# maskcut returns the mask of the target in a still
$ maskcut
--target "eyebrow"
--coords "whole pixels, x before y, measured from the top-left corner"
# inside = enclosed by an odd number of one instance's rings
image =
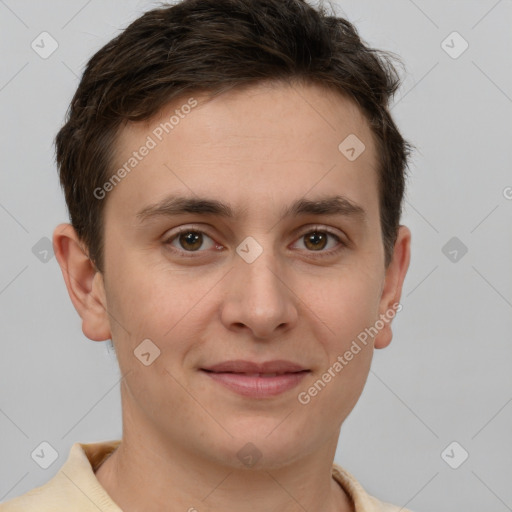
[[[159,202],[145,207],[137,213],[136,217],[142,222],[157,217],[169,217],[187,214],[212,215],[227,218],[235,218],[235,213],[230,205],[215,199],[207,198],[168,196]],[[288,217],[306,215],[340,215],[348,217],[354,217],[362,220],[366,220],[366,212],[363,207],[341,195],[326,196],[313,200],[309,200],[302,198],[285,207],[281,214],[279,222]],[[244,208],[240,213],[244,213],[248,210]]]

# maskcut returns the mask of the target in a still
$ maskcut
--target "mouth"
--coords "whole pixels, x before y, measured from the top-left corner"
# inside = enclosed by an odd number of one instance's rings
[[[245,397],[256,398],[266,398],[279,395],[296,387],[300,382],[310,371],[302,366],[288,361],[272,361],[264,363],[257,363],[246,361],[238,360],[234,361],[228,361],[206,368],[200,368],[201,372],[216,382],[236,393]]]

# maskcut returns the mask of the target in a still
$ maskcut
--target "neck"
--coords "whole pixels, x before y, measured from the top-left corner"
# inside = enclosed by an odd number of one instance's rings
[[[272,443],[269,438],[262,438],[260,448],[264,453],[254,467],[244,467],[233,453],[233,447],[243,442],[232,438],[227,445],[222,443],[215,451],[207,439],[208,431],[196,442],[174,425],[163,428],[156,425],[125,398],[123,405],[123,434],[121,443],[96,471],[97,479],[118,506],[125,512],[160,512],[164,511],[211,512],[238,512],[250,509],[251,512],[266,512],[276,510],[283,512],[303,512],[307,510],[318,512],[355,512],[350,498],[332,476],[332,465],[339,437],[341,426],[331,432],[319,443],[312,445],[304,442],[300,435],[296,438],[292,436],[284,442]],[[288,454],[295,447],[303,453]]]
[[[115,452],[105,460],[96,473],[97,479],[111,497],[124,512],[133,512],[142,510],[146,512],[177,511],[199,512],[218,511],[230,512],[246,510],[249,502],[251,512],[267,512],[272,509],[284,512],[303,512],[308,509],[323,512],[354,512],[354,507],[351,500],[342,488],[332,477],[332,461],[327,465],[321,462],[317,454],[299,459],[284,468],[244,469],[222,466],[207,459],[202,460],[189,451],[174,446],[166,447],[153,442],[141,442],[140,438],[124,435],[123,440]]]

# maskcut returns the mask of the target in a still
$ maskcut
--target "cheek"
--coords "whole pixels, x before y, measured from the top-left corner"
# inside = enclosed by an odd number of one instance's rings
[[[299,401],[306,409],[309,416],[329,417],[334,422],[343,422],[357,402],[364,388],[370,368],[373,355],[373,340],[365,333],[365,329],[374,324],[378,305],[377,292],[374,284],[363,281],[355,282],[340,279],[337,283],[329,287],[329,293],[324,294],[321,302],[317,302],[318,316],[323,320],[319,324],[323,324],[317,333],[317,339],[321,341],[326,356],[321,367],[300,391],[304,393]],[[319,334],[321,329],[323,335]]]
[[[129,365],[138,364],[133,357],[133,351],[144,339],[150,339],[161,351],[160,361],[170,368],[180,364],[189,349],[201,339],[205,323],[209,321],[211,312],[207,310],[209,293],[219,281],[219,276],[213,275],[192,277],[189,270],[170,269],[162,264],[150,265],[134,258],[134,262],[125,257],[111,272],[111,281],[115,284],[107,290],[107,296],[113,337],[118,344],[122,344],[127,355],[125,361]]]
[[[324,280],[322,288],[309,295],[309,307],[323,322],[329,334],[330,351],[341,350],[364,329],[373,324],[378,316],[378,311],[380,295],[379,281],[374,272],[362,272],[353,267],[347,267],[330,279]]]
[[[113,313],[115,312],[129,324],[130,329],[142,333],[148,329],[155,327],[155,323],[159,318],[163,322],[171,323],[172,318],[166,319],[170,311],[174,311],[178,314],[183,297],[179,271],[170,271],[168,267],[159,267],[142,253],[129,246],[127,241],[113,233],[107,250],[110,250],[109,266],[107,270],[107,282],[110,294],[109,306]]]

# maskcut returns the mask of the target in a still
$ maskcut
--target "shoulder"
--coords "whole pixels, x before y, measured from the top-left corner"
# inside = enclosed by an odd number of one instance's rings
[[[100,509],[104,512],[121,512],[102,487],[96,478],[94,472],[94,468],[119,445],[119,441],[109,441],[102,443],[91,443],[87,444],[75,443],[71,448],[67,460],[53,477],[43,485],[35,488],[20,496],[11,499],[0,504],[0,512],[68,512],[71,503],[74,512],[96,512]]]
[[[382,501],[368,494],[362,486],[352,474],[338,464],[333,464],[333,468],[332,473],[335,480],[342,486],[345,491],[351,498],[354,503],[355,508],[355,512],[413,512],[408,509],[385,502]]]
[[[49,512],[55,509],[53,504],[47,500],[47,489],[48,483],[35,488],[20,496],[11,499],[5,502],[0,503],[0,512],[28,512],[32,511],[45,512]]]

